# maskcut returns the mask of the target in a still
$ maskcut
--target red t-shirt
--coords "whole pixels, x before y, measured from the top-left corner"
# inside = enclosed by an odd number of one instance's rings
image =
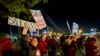
[[[10,42],[12,42],[10,38],[4,38],[0,39],[0,46],[2,51],[8,50],[6,51],[12,50],[12,43]]]
[[[42,53],[46,53],[48,48],[47,49],[48,44],[47,46],[47,41],[40,41],[38,45],[39,48]]]

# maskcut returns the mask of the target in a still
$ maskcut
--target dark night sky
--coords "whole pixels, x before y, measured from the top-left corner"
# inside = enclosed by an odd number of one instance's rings
[[[73,21],[74,22],[75,22],[79,24],[81,26],[79,27],[85,30],[85,31],[89,31],[90,28],[98,28],[96,29],[100,30],[99,27],[100,29],[100,12],[98,4],[99,5],[97,2],[96,5],[94,1],[90,2],[91,1],[79,1],[73,0],[75,1],[70,0],[72,1],[66,0],[50,0],[49,3],[42,6],[43,11],[47,14],[48,14],[49,17],[62,29],[63,29],[63,31],[67,30],[66,21],[67,19],[69,22],[71,26]]]
[[[39,6],[42,10],[42,15],[43,13],[44,18],[46,21],[47,25],[48,25],[52,26],[50,25],[52,24],[48,23],[47,19],[49,17],[57,24],[58,28],[59,28],[63,31],[66,32],[68,29],[66,23],[67,19],[68,20],[72,28],[72,22],[74,22],[78,23],[83,30],[85,30],[85,32],[88,32],[90,28],[97,28],[99,32],[100,30],[100,11],[99,7],[100,7],[99,5],[100,3],[99,3],[92,1],[84,1],[86,0],[82,1],[74,0],[75,1],[71,0],[48,0],[50,1],[46,4],[39,4]],[[32,9],[36,8],[34,9],[37,9],[38,6],[35,7],[37,8],[33,7]],[[48,17],[46,16],[48,15],[49,16]]]

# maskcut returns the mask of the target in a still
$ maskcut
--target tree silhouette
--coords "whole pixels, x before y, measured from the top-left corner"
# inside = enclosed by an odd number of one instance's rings
[[[0,15],[2,15],[4,17],[12,16],[15,17],[20,18],[20,15],[22,14],[26,15],[24,17],[24,19],[31,19],[32,17],[30,13],[30,9],[36,5],[37,4],[41,2],[46,3],[49,1],[47,0],[0,0],[0,7],[1,7],[0,11]]]

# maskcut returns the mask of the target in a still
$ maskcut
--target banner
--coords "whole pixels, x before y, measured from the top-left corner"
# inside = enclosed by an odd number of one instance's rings
[[[79,29],[79,25],[77,23],[73,22],[72,33],[73,34],[74,33],[78,33]]]
[[[9,17],[8,20],[8,24],[11,25],[22,27],[28,26],[27,27],[32,29],[33,31],[37,31],[35,30],[39,28],[37,27],[36,23],[25,21],[17,18],[11,17]]]
[[[30,10],[31,13],[33,17],[36,22],[37,26],[38,24],[39,29],[42,29],[46,27],[46,24],[44,19],[40,10]]]

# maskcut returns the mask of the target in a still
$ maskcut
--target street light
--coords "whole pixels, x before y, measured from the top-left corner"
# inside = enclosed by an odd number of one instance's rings
[[[54,35],[56,35],[56,32],[54,32]]]
[[[90,31],[94,31],[93,27],[91,30],[90,28]]]
[[[53,34],[52,30],[50,33],[51,34]]]
[[[83,30],[81,29],[79,29],[79,33],[83,33]]]
[[[90,28],[90,34],[96,34],[97,29],[96,28],[92,28],[91,30]]]
[[[91,31],[96,31],[97,29],[96,28],[92,28],[92,29],[89,30]]]

